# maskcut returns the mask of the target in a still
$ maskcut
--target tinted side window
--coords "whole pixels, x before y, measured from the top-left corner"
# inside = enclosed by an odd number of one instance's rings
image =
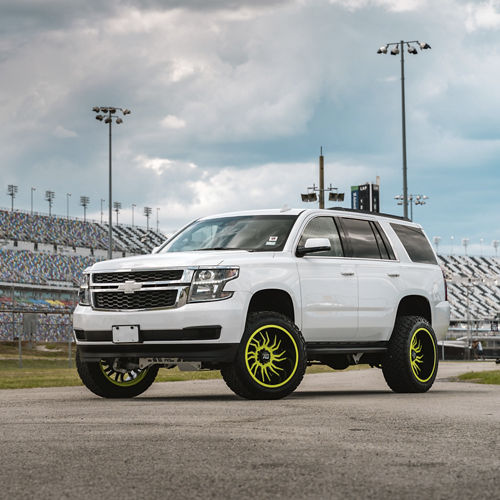
[[[351,257],[362,258],[380,259],[381,257],[376,239],[369,221],[365,220],[348,218],[342,218],[342,226],[343,226],[351,248]]]
[[[303,233],[299,242],[299,246],[304,246],[307,239],[310,238],[328,238],[330,242],[331,247],[330,251],[312,253],[311,256],[332,256],[339,257],[343,256],[343,252],[337,228],[333,218],[331,217],[317,217],[308,223]]]
[[[393,228],[406,250],[410,258],[413,262],[433,264],[437,264],[437,262],[431,247],[423,232],[418,228],[397,224],[391,223],[391,227]]]

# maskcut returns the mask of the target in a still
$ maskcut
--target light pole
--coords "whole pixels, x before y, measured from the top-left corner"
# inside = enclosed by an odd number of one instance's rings
[[[71,197],[71,193],[66,193],[67,205],[67,218],[69,221],[69,198]]]
[[[55,199],[55,194],[53,191],[49,190],[48,189],[45,193],[45,200],[48,202],[49,206],[49,218],[51,215],[51,210],[53,203],[54,197]]]
[[[435,243],[436,250],[436,254],[438,254],[438,252],[439,244],[442,238],[439,236],[434,236],[433,239],[434,245]]]
[[[89,204],[90,200],[88,196],[81,196],[80,199],[80,205],[83,207],[84,211],[84,224],[86,221],[86,210]]]
[[[412,41],[405,41],[401,40],[400,42],[393,42],[379,48],[377,52],[379,54],[387,54],[389,47],[393,47],[390,53],[395,56],[401,53],[401,91],[402,113],[402,143],[403,165],[403,199],[404,217],[408,219],[408,195],[407,172],[406,134],[405,100],[404,69],[404,47],[407,46],[408,53],[414,55],[419,54],[415,45],[416,45],[422,50],[431,49],[431,46],[427,43],[416,40]]]
[[[119,202],[115,201],[113,204],[114,210],[116,213],[116,223],[118,226],[118,220],[119,212],[122,207],[122,206],[121,202]]]
[[[158,206],[156,209],[156,231],[158,234],[159,230],[159,213],[160,209]]]
[[[93,107],[92,109],[96,114],[96,119],[100,121],[104,121],[105,124],[109,124],[109,198],[108,202],[109,210],[109,227],[108,258],[112,259],[112,211],[113,207],[112,200],[112,124],[114,119],[116,124],[121,124],[124,120],[116,115],[117,111],[120,110],[124,116],[130,114],[131,110],[115,107],[102,106],[104,107]]]
[[[100,212],[101,218],[101,224],[103,224],[103,204],[105,201],[106,200],[101,198],[100,200],[101,208]]]
[[[134,210],[136,206],[136,204],[132,204],[131,206],[132,210],[132,227],[134,227]]]
[[[35,187],[31,187],[31,215],[33,215],[33,192],[37,190],[36,189]]]
[[[429,197],[425,195],[420,194],[416,195],[412,194],[409,194],[407,199],[410,203],[410,220],[413,221],[413,201],[415,205],[426,205],[426,200],[430,198]],[[393,198],[400,201],[396,204],[401,205],[404,203],[404,195],[398,195]]]
[[[144,207],[144,215],[146,216],[147,220],[147,231],[149,231],[149,218],[152,212],[152,211],[151,207]]]
[[[467,256],[467,248],[469,244],[469,238],[463,238],[462,240],[462,244],[464,247],[464,255]]]
[[[10,184],[9,186],[8,184],[8,189],[7,193],[11,198],[11,211],[13,211],[14,207],[14,198],[15,198],[18,191],[18,186]]]
[[[319,166],[319,188],[314,183],[312,187],[307,187],[307,193],[301,193],[301,198],[303,202],[315,202],[319,201],[319,209],[325,209],[325,193],[329,192],[329,201],[344,202],[344,193],[333,192],[339,189],[331,185],[327,188],[324,187],[324,157],[322,151],[322,147],[320,147]],[[319,192],[319,196],[315,194]]]

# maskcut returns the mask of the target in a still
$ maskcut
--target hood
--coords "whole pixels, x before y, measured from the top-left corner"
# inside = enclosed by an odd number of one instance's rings
[[[228,265],[237,264],[249,255],[257,255],[241,250],[233,251],[212,251],[178,252],[141,255],[98,262],[87,269],[93,272],[100,271],[117,271],[149,269],[176,268],[194,266],[212,266],[223,265],[225,260]]]

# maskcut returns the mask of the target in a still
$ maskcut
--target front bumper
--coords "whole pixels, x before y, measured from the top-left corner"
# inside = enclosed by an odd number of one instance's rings
[[[217,361],[224,362],[232,360],[239,344],[244,330],[249,297],[249,293],[237,292],[228,300],[187,304],[179,308],[143,311],[97,311],[88,306],[77,306],[73,315],[73,325],[76,343],[83,359],[95,360],[107,357],[173,357],[188,361]],[[139,342],[131,344],[115,344],[112,340],[112,326],[139,325]]]
[[[149,343],[129,344],[107,344],[101,343],[98,345],[91,345],[79,344],[78,348],[80,359],[87,361],[97,361],[108,358],[171,358],[175,359],[179,362],[197,362],[208,363],[217,365],[221,363],[231,363],[234,359],[238,350],[239,344],[202,344],[198,343],[192,344],[153,344]]]

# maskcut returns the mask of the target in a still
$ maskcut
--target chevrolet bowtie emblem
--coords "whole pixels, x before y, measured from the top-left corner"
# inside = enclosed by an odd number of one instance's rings
[[[123,292],[126,294],[132,294],[141,289],[142,288],[142,284],[137,282],[133,280],[128,280],[123,283],[118,285],[118,290]]]

